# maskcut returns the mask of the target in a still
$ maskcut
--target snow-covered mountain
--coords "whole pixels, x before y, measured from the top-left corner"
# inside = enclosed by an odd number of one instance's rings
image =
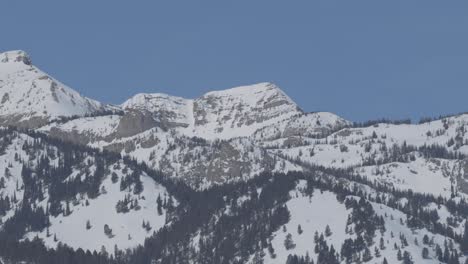
[[[82,144],[109,150],[131,156],[168,175],[184,179],[192,185],[206,187],[212,184],[248,179],[264,171],[277,171],[302,170],[302,168],[260,147],[258,143],[281,138],[290,138],[293,142],[295,136],[316,137],[326,135],[343,127],[348,127],[351,123],[331,113],[320,112],[314,113],[305,113],[278,87],[269,83],[262,83],[254,85],[238,87],[216,92],[210,92],[196,99],[187,99],[161,94],[138,94],[122,104],[123,115],[113,115],[79,118],[64,122],[52,123],[39,129],[52,136]]]
[[[50,76],[33,65],[29,56],[23,51],[10,51],[8,52],[0,53],[0,125],[17,125],[31,127],[37,127],[60,117],[81,116],[94,113],[105,110],[105,107],[100,103],[96,101],[82,96],[78,93]]]
[[[192,100],[158,93],[137,94],[118,106],[109,106],[84,97],[33,66],[29,57],[22,50],[0,53],[0,173],[0,234],[0,238],[14,248],[44,245],[48,257],[30,253],[31,260],[20,254],[1,253],[6,246],[0,240],[0,262],[36,261],[41,256],[39,263],[64,263],[63,254],[69,263],[310,263],[425,263],[459,263],[465,261],[464,253],[468,253],[468,229],[464,229],[468,213],[468,161],[468,114],[461,114],[418,123],[398,122],[370,122],[358,125],[329,112],[306,113],[275,84],[263,83],[210,92]]]
[[[209,139],[227,139],[250,136],[260,128],[285,121],[293,116],[303,114],[302,110],[282,91],[272,83],[260,83],[255,85],[238,87],[220,91],[210,92],[196,99],[185,99],[162,94],[138,94],[122,104],[122,108],[127,110],[132,109],[149,112],[163,127],[180,127],[179,131],[187,136],[194,136]]]

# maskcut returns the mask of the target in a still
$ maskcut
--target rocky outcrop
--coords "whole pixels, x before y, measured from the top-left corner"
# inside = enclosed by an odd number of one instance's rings
[[[1,63],[16,62],[22,63],[26,65],[32,65],[32,62],[30,58],[26,52],[19,50],[15,51],[7,51],[9,52],[0,53],[0,61]]]
[[[10,126],[15,127],[29,129],[37,128],[45,125],[50,121],[46,118],[40,117],[30,117],[26,115],[9,115],[7,116],[0,116],[0,127],[2,126],[6,127]]]
[[[120,120],[119,124],[114,135],[117,138],[128,137],[133,136],[140,133],[152,128],[158,126],[158,122],[153,119],[152,114],[147,111],[133,110],[128,110]]]

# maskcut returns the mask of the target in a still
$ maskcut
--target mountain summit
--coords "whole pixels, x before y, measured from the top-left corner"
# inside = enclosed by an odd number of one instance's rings
[[[2,53],[0,53],[0,63],[22,63],[26,65],[31,65],[32,63],[30,58],[27,53],[21,50],[18,50],[14,51],[9,51]]]
[[[104,110],[105,108],[102,104],[94,100],[82,96],[77,92],[58,81],[33,65],[29,56],[23,51],[9,51],[0,54],[0,125],[13,125],[29,127],[37,127],[57,118],[61,117],[82,116]]]
[[[269,83],[260,83],[255,85],[244,86],[218,91],[213,91],[195,99],[187,99],[161,94],[138,94],[125,102],[121,105],[123,109],[136,109],[151,112],[157,120],[169,127],[178,127],[185,128],[183,134],[205,138],[219,138],[224,139],[236,137],[249,136],[259,129],[297,115],[304,113],[277,85]]]

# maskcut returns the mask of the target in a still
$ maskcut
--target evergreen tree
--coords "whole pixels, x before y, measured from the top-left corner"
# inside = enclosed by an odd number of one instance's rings
[[[461,246],[461,251],[462,249],[463,253],[468,254],[468,219],[466,222],[465,220],[464,230],[463,239],[462,237]]]
[[[117,183],[118,179],[119,179],[118,175],[114,172],[112,172],[111,177],[112,184],[113,183]]]
[[[413,263],[412,258],[409,252],[408,251],[404,251],[403,255],[403,259],[402,263],[405,264],[413,264],[414,262]]]
[[[374,250],[374,254],[376,258],[382,257],[381,256],[381,255],[380,251],[378,247],[375,247]]]
[[[66,204],[66,208],[64,216],[65,214],[65,216],[69,216],[71,214],[70,205],[69,201],[67,199]]]
[[[162,215],[163,214],[162,207],[162,200],[160,195],[159,193],[156,201],[157,203],[157,209],[158,215]]]
[[[303,232],[301,225],[299,223],[297,230],[297,231],[300,236]]]
[[[134,188],[133,193],[139,195],[137,194],[141,194],[143,190],[143,185],[140,179],[138,178],[135,183],[135,184]]]
[[[429,243],[429,238],[427,234],[425,234],[423,238],[423,244],[428,245]]]
[[[385,242],[382,236],[380,239],[379,246],[380,250],[384,250],[386,247],[385,246]]]
[[[287,251],[288,250],[295,248],[296,245],[294,243],[292,239],[292,236],[289,232],[286,236],[284,243],[284,245]]]
[[[174,201],[171,194],[170,196],[169,194],[169,196],[166,207],[168,211],[168,212],[172,212],[173,211],[175,207],[174,206]]]
[[[428,259],[429,257],[429,252],[428,248],[424,247],[422,250],[422,258],[424,259]]]
[[[332,234],[332,232],[329,226],[330,225],[327,225],[325,231],[325,235],[326,237],[330,237]]]
[[[362,256],[362,260],[365,262],[367,262],[371,260],[372,259],[372,255],[371,252],[368,247],[365,247],[364,252]]]
[[[5,186],[5,179],[6,178],[2,177],[0,179],[0,189],[5,188],[6,184]]]
[[[261,252],[256,252],[252,261],[252,264],[264,264],[264,262],[263,258],[260,253]]]
[[[443,252],[440,246],[439,245],[438,243],[436,246],[435,252],[436,250],[436,255],[438,260],[442,262],[444,261]]]
[[[403,258],[402,253],[400,249],[398,249],[397,254],[397,260],[401,261]]]
[[[447,263],[450,259],[450,251],[447,244],[445,243],[443,258],[444,262],[446,262]]]
[[[112,234],[112,230],[106,223],[104,226],[104,231],[105,235],[109,237],[110,238],[111,238],[115,235]]]
[[[271,241],[268,245],[268,250],[270,257],[270,258],[275,259],[276,257],[275,251],[271,243]]]

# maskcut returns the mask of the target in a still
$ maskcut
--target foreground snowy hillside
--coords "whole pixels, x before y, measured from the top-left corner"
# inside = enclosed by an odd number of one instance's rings
[[[351,207],[346,207],[346,202],[340,201],[336,194],[328,191],[316,190],[308,194],[303,193],[307,187],[307,183],[303,181],[298,183],[298,188],[290,193],[291,199],[286,203],[291,215],[291,220],[272,235],[271,248],[256,254],[253,258],[263,255],[265,263],[287,263],[288,257],[292,255],[303,256],[309,256],[310,261],[323,257],[323,250],[319,249],[325,244],[335,249],[335,253],[344,257],[347,253],[343,243],[345,241],[356,240],[360,235],[357,230],[359,225],[349,220],[356,217],[356,211]],[[376,203],[369,203],[377,219],[383,219],[384,223],[377,231],[372,243],[363,246],[362,254],[351,256],[349,260],[373,263],[382,263],[384,258],[390,263],[399,263],[398,252],[410,252],[413,263],[440,263],[436,251],[437,246],[442,247],[447,243],[446,237],[432,233],[425,229],[418,229],[410,228],[405,224],[408,220],[406,214],[382,204]],[[349,203],[362,199],[350,196],[345,198]],[[452,248],[458,248],[457,244],[452,241],[448,240]],[[427,256],[423,257],[422,251],[425,247],[428,251]],[[425,242],[425,236],[429,238],[431,242]]]
[[[115,247],[125,250],[143,244],[145,238],[151,235],[170,222],[168,212],[174,209],[177,202],[162,185],[157,183],[145,173],[115,157],[107,157],[85,150],[72,150],[73,146],[67,145],[20,133],[5,131],[0,131],[0,171],[4,172],[0,178],[0,229],[8,230],[8,237],[31,240],[37,237],[43,240],[46,246],[55,248],[58,243],[65,244],[73,248],[100,252],[103,248],[109,252],[113,252]]]
[[[286,175],[262,175],[258,178],[236,188],[226,188],[230,193],[224,195],[225,205],[215,210],[209,220],[203,222],[201,227],[194,230],[190,242],[183,251],[174,248],[168,256],[177,256],[180,263],[222,263],[224,258],[235,259],[240,263],[437,263],[464,263],[465,257],[461,253],[467,243],[464,214],[466,203],[464,199],[446,200],[433,196],[415,195],[410,192],[394,192],[392,188],[376,186],[371,182],[341,171],[331,171],[325,174],[320,170],[314,170],[310,173],[290,173]],[[156,260],[166,261],[168,255],[164,255]]]

